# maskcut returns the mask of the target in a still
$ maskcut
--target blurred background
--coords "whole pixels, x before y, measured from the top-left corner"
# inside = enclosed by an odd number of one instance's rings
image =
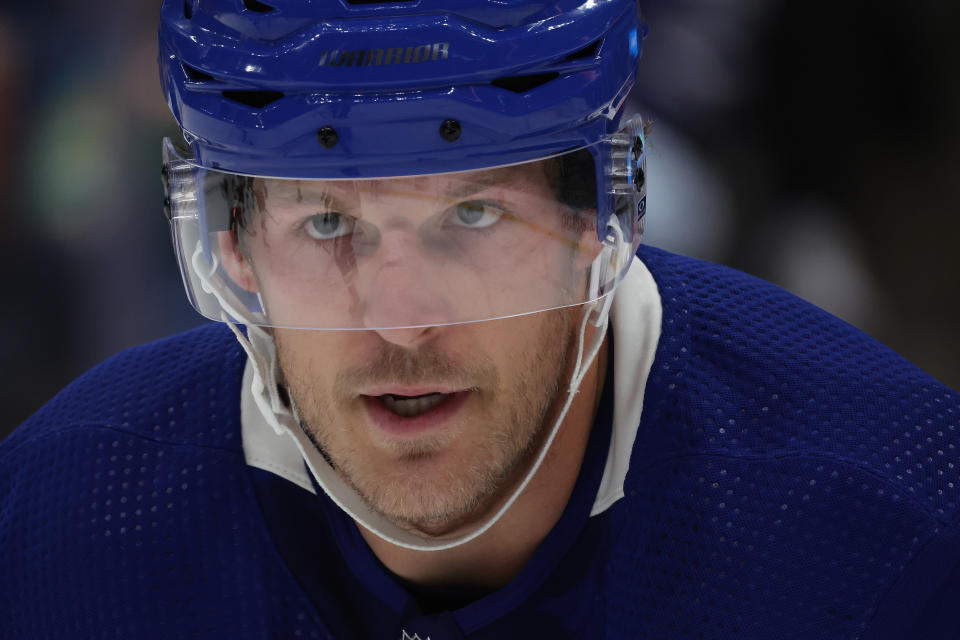
[[[953,388],[960,388],[960,87],[956,71],[960,66],[960,4],[935,0],[855,2],[816,0],[652,0],[642,5],[651,28],[632,105],[654,122],[648,164],[647,243],[736,267],[775,282],[867,331]],[[201,324],[186,301],[161,208],[160,139],[178,134],[159,89],[155,34],[160,2],[53,1],[44,3],[0,4],[0,246],[0,272],[7,273],[7,296],[0,319],[0,438],[5,435],[77,375],[119,350]]]

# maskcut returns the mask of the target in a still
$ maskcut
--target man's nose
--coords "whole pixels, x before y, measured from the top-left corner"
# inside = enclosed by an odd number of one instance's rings
[[[363,320],[365,326],[376,331],[386,340],[399,346],[412,347],[425,341],[436,332],[434,327],[454,321],[446,287],[442,286],[444,275],[438,265],[423,254],[422,249],[410,243],[399,250],[395,247],[386,251],[383,260],[375,265],[369,265],[375,269],[368,284]]]
[[[434,335],[439,331],[439,327],[432,326],[428,327],[423,327],[396,329],[377,329],[375,332],[385,341],[406,349],[415,349],[432,340]]]

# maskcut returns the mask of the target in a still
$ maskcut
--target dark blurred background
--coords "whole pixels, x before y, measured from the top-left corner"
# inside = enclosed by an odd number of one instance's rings
[[[648,243],[743,269],[781,285],[867,331],[950,386],[960,389],[960,205],[960,84],[956,79],[960,61],[960,3],[926,0],[909,3],[808,0],[652,0],[643,7],[651,27],[632,104],[654,122],[649,155]],[[159,2],[56,1],[44,3],[3,3],[0,9],[0,268],[7,276],[6,304],[0,317],[2,378],[0,389],[0,438],[79,374],[115,352],[201,323],[186,301],[161,210],[159,171],[161,137],[178,135],[159,90],[155,35]]]

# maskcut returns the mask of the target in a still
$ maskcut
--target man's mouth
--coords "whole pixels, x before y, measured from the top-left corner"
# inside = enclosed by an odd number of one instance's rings
[[[428,432],[440,429],[446,429],[458,423],[455,417],[463,408],[473,394],[470,389],[458,390],[450,389],[436,390],[412,389],[392,389],[384,394],[385,389],[372,390],[360,396],[372,424],[395,438],[407,439],[419,437]]]
[[[385,394],[376,397],[387,410],[400,417],[407,418],[419,416],[433,409],[451,397],[454,394],[436,393],[429,393],[424,395],[412,396],[405,396],[393,394]]]

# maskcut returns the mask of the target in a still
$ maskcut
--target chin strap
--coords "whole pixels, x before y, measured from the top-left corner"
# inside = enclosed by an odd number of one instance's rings
[[[247,355],[253,370],[251,390],[256,405],[267,422],[277,434],[287,434],[292,438],[315,479],[329,497],[355,521],[385,541],[404,548],[421,551],[435,551],[453,548],[474,540],[490,529],[516,501],[539,469],[566,416],[583,379],[601,348],[607,330],[613,295],[612,291],[586,304],[578,333],[577,358],[564,404],[530,468],[506,501],[477,528],[461,536],[450,538],[436,538],[420,535],[399,527],[371,508],[355,489],[347,483],[320,452],[317,446],[304,430],[292,398],[289,407],[280,397],[278,384],[279,374],[274,342],[270,334],[255,324],[259,315],[248,311],[217,273],[216,256],[212,267],[202,268],[202,248],[198,242],[193,258],[194,268],[204,291],[216,297],[225,311],[220,316],[230,328]],[[606,245],[591,270],[611,268],[618,274],[623,236],[613,217],[611,228],[616,237],[612,246]],[[245,336],[229,316],[250,322]],[[588,321],[596,328],[589,345],[584,345]]]

